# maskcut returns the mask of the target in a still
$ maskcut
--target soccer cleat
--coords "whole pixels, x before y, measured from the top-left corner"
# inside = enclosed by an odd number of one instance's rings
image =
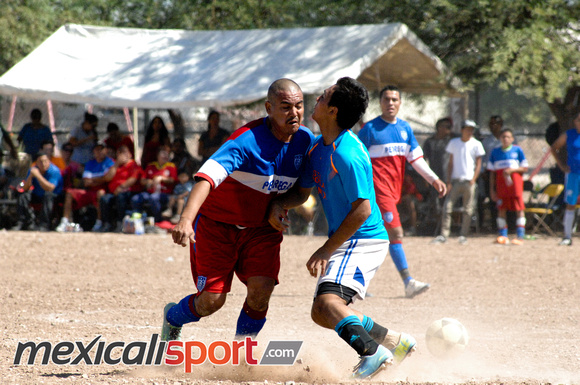
[[[511,240],[511,244],[519,246],[523,245],[523,240],[519,238],[515,238]]]
[[[442,244],[447,242],[447,241],[446,237],[442,235],[439,235],[431,241],[430,244]]]
[[[571,238],[563,238],[559,243],[560,246],[570,246],[572,245],[572,241]]]
[[[97,219],[94,225],[91,230],[93,232],[102,232],[103,226],[103,224],[101,220],[99,219]]]
[[[405,287],[405,294],[407,298],[412,298],[424,292],[430,288],[430,284],[421,282],[414,279],[411,279],[407,284]]]
[[[182,328],[171,325],[167,320],[166,316],[168,311],[177,303],[172,302],[166,305],[164,309],[163,316],[163,323],[161,335],[161,341],[166,341],[181,340],[181,332]]]
[[[391,352],[393,355],[395,365],[396,364],[400,364],[405,358],[409,356],[416,351],[416,340],[411,336],[405,333],[401,333],[399,342],[395,349],[392,349]]]
[[[496,243],[504,245],[508,245],[510,242],[508,238],[504,236],[498,236],[496,240]]]
[[[467,244],[467,238],[464,236],[460,236],[458,240],[459,244],[463,245]]]
[[[353,374],[353,378],[368,378],[376,374],[381,370],[385,369],[387,365],[391,365],[393,362],[393,355],[388,349],[381,345],[379,345],[376,352],[374,354],[360,357],[360,362],[355,366]]]

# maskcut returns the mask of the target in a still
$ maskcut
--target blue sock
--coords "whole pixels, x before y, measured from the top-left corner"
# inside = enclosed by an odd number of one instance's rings
[[[339,336],[353,348],[360,356],[367,355],[371,355],[375,353],[378,347],[377,343],[368,333],[357,316],[352,315],[344,318],[335,326],[335,330]]]
[[[501,227],[498,231],[500,236],[507,237],[508,235],[508,228],[506,227],[502,228]]]
[[[167,313],[166,318],[169,323],[174,326],[178,327],[182,327],[184,324],[192,322],[198,322],[201,317],[193,312],[191,308],[193,308],[194,308],[194,300],[195,296],[192,294],[182,299],[179,303],[172,307]],[[190,306],[190,300],[191,302],[191,307]]]
[[[402,243],[390,243],[389,248],[389,252],[393,261],[403,280],[406,285],[412,278],[408,273],[408,266],[404,250],[403,251]]]
[[[239,316],[237,323],[236,334],[236,338],[245,337],[245,336],[256,337],[263,327],[266,321],[266,315],[267,311],[257,311],[250,308],[246,301],[244,304]]]
[[[516,230],[516,234],[517,238],[522,239],[524,238],[525,234],[525,227],[521,226],[518,226]]]

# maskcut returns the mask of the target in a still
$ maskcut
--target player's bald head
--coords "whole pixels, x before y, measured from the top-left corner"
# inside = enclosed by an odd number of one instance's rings
[[[267,98],[270,103],[275,102],[276,98],[280,93],[287,92],[293,92],[298,91],[302,95],[302,91],[298,84],[292,80],[287,78],[282,78],[273,82],[270,86],[268,90]]]

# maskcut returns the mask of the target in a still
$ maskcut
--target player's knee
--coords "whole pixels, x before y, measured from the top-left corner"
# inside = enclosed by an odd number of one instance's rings
[[[225,304],[226,298],[226,294],[221,294],[204,292],[195,299],[195,308],[197,313],[202,316],[207,316],[212,314],[217,311]]]

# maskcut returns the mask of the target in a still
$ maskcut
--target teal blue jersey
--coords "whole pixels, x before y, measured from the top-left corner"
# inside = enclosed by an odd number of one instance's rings
[[[371,207],[371,214],[364,223],[350,239],[388,239],[379,208],[377,207],[373,181],[371,160],[367,149],[356,135],[349,130],[344,130],[332,144],[325,146],[321,135],[317,138],[309,152],[307,164],[301,179],[300,186],[308,188],[315,186],[320,196],[329,227],[329,238],[338,229],[351,209],[351,204],[359,199],[369,200]]]

